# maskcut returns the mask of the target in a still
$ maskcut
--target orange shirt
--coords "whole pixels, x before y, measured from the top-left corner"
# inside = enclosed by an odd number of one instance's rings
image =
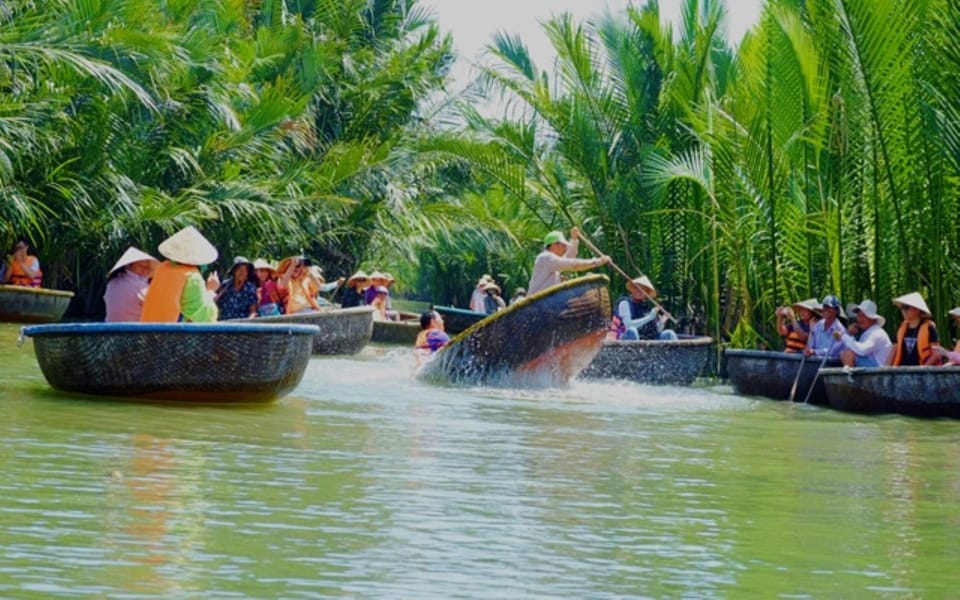
[[[175,264],[169,261],[164,261],[156,269],[144,299],[140,322],[177,322],[181,314],[181,300],[183,289],[190,274],[198,271],[195,266]]]

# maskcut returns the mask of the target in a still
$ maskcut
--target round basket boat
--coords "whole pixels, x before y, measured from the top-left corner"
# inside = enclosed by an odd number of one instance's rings
[[[465,385],[486,385],[506,387],[547,387],[566,384],[593,360],[602,345],[610,315],[610,301],[607,289],[608,279],[601,275],[588,275],[561,284],[527,297],[471,326],[434,354],[419,371],[419,376],[427,381]]]
[[[312,353],[322,355],[347,355],[359,353],[371,340],[373,329],[373,309],[368,305],[358,307],[325,309],[320,311],[258,318],[251,320],[237,320],[229,322],[245,322],[255,324],[302,324],[316,326],[318,330],[313,342]]]
[[[271,401],[289,392],[300,382],[309,361],[316,326],[284,325],[161,323],[78,323],[28,326],[21,333],[32,338],[36,356],[44,376],[52,387],[59,390],[104,396],[117,396],[210,403]]]
[[[433,309],[441,316],[444,321],[445,331],[451,335],[456,335],[464,331],[471,326],[487,317],[486,313],[472,311],[472,310],[456,308],[451,306],[444,306],[434,306]]]
[[[763,396],[775,400],[788,400],[795,380],[798,382],[793,401],[825,405],[827,400],[823,379],[817,375],[819,368],[824,362],[822,357],[809,357],[804,359],[802,355],[795,353],[738,349],[726,349],[724,353],[725,369],[730,382],[736,392],[745,395]],[[824,365],[829,367],[841,365],[839,359],[828,359]],[[802,373],[797,381],[798,371],[802,366]]]
[[[641,383],[663,385],[690,385],[706,369],[713,346],[713,337],[680,335],[678,340],[631,340],[605,341],[598,355],[580,375],[580,379],[594,379],[605,378],[629,380]]]
[[[410,346],[414,345],[421,330],[419,318],[418,314],[400,312],[400,320],[396,321],[374,321],[371,341],[383,344],[393,344]]]
[[[824,381],[827,398],[831,407],[848,412],[867,413],[894,413],[923,417],[943,417],[960,418],[960,366],[913,366],[906,367],[848,368],[833,368],[821,370],[821,377]]]
[[[59,321],[67,309],[74,294],[73,292],[42,288],[5,285],[0,285],[0,321],[22,323],[46,323]]]

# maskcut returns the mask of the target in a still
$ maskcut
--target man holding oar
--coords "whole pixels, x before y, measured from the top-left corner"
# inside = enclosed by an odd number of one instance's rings
[[[553,286],[561,283],[560,273],[568,271],[582,271],[608,264],[612,261],[608,256],[602,255],[592,259],[580,259],[576,258],[578,252],[580,235],[578,228],[574,227],[570,232],[569,242],[561,231],[553,231],[547,234],[544,239],[544,250],[536,258],[531,278],[527,290],[529,296]]]
[[[618,339],[627,340],[651,339],[672,340],[678,340],[677,335],[674,331],[664,328],[667,318],[657,307],[652,305],[652,301],[656,296],[657,292],[650,280],[647,276],[642,276],[627,282],[627,288],[631,295],[618,299],[616,306],[616,313],[622,323],[622,332],[618,332]]]

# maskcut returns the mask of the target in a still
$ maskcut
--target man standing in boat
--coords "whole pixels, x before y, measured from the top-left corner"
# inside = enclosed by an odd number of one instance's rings
[[[575,226],[570,232],[569,242],[561,231],[553,231],[547,234],[544,239],[544,250],[536,257],[532,275],[527,290],[528,295],[533,295],[548,288],[561,283],[560,273],[570,271],[582,271],[608,264],[612,261],[609,256],[604,255],[593,259],[576,259],[579,245],[579,230]]]

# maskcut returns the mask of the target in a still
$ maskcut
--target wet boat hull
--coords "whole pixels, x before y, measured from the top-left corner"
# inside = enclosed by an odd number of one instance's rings
[[[297,325],[207,324],[179,323],[76,323],[25,327],[22,334],[32,338],[37,360],[48,383],[57,390],[102,396],[129,397],[202,403],[269,402],[287,393],[300,382],[309,360],[312,340],[317,328]]]
[[[446,306],[436,306],[432,309],[440,314],[444,321],[446,332],[451,335],[457,335],[488,316],[484,313],[476,312],[469,310]]]
[[[821,377],[825,383],[826,393],[830,406],[842,411],[871,414],[892,413],[923,417],[943,417],[960,418],[960,366],[933,367],[892,367],[844,369],[838,368],[821,370]]]
[[[75,293],[67,291],[6,285],[0,285],[0,321],[19,323],[47,323],[60,321],[67,309]]]
[[[313,343],[313,354],[322,355],[347,355],[359,353],[371,340],[374,326],[373,309],[368,306],[346,308],[334,308],[313,312],[257,318],[246,322],[258,324],[296,324],[313,325],[319,328]]]
[[[726,349],[724,353],[725,368],[728,379],[738,394],[760,396],[776,400],[788,400],[801,365],[803,370],[798,381],[794,401],[803,402],[807,397],[810,404],[826,405],[827,400],[823,379],[816,374],[823,362],[823,357],[809,357],[804,361],[802,355],[782,352],[732,349]],[[829,359],[825,366],[840,366],[839,360]]]
[[[646,384],[669,385],[690,385],[707,367],[713,347],[713,338],[704,336],[680,336],[679,340],[633,340],[605,341],[597,356],[580,375],[580,379],[593,379],[606,378],[628,380]]]
[[[573,280],[526,298],[473,325],[436,353],[421,369],[420,376],[430,382],[511,387],[547,387],[565,384],[589,364],[600,350],[610,315],[610,301],[606,286],[608,282],[605,276],[593,275]]]

